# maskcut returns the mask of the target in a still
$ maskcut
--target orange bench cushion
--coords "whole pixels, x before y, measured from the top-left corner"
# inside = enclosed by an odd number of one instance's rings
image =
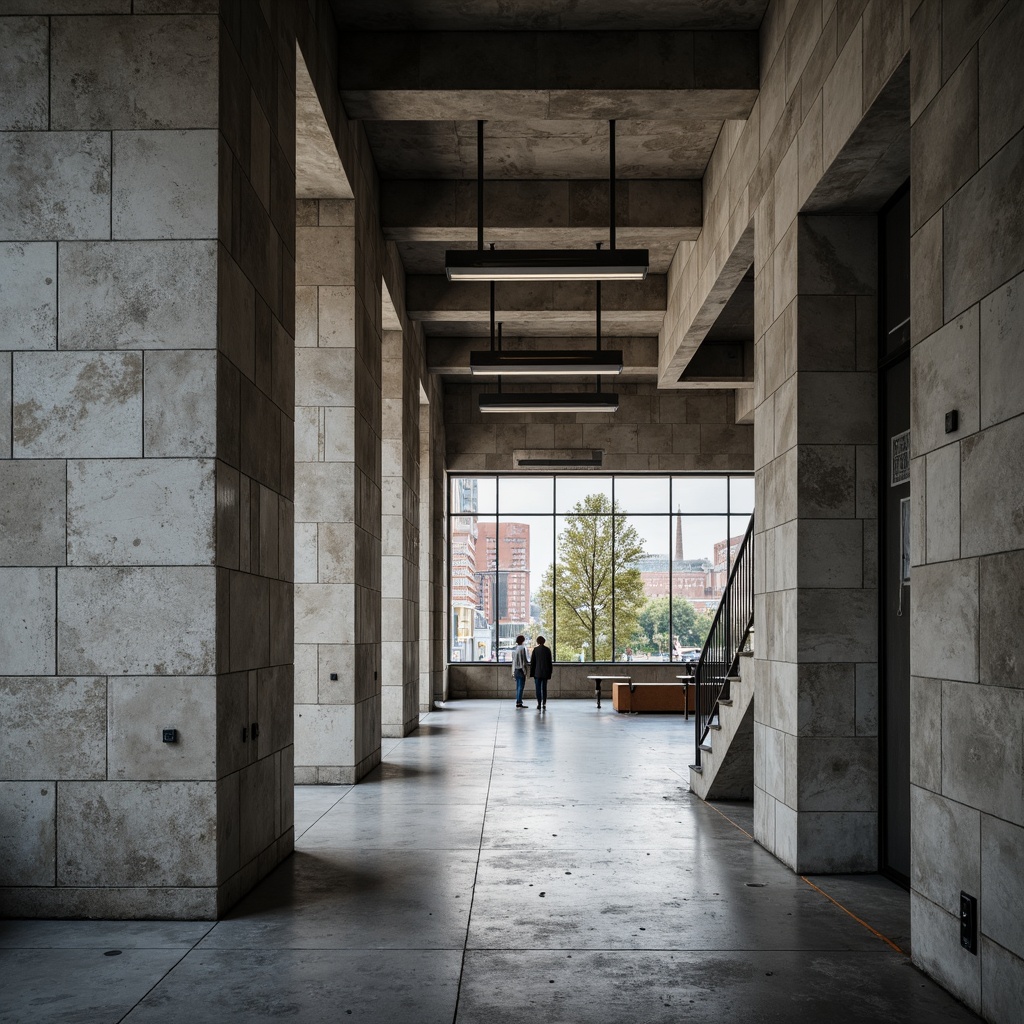
[[[684,687],[682,683],[634,683],[632,694],[628,683],[613,683],[612,692],[614,710],[625,712],[662,711],[683,713],[686,709],[684,703]],[[694,710],[695,689],[692,685],[688,688],[689,710]]]

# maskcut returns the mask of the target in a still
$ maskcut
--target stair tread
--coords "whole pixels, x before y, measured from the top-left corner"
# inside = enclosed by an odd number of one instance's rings
[[[698,774],[702,774],[703,770],[703,767],[699,765],[689,765],[690,770],[695,772]]]
[[[718,700],[718,704],[721,706],[732,707],[734,703],[732,699],[724,698]]]

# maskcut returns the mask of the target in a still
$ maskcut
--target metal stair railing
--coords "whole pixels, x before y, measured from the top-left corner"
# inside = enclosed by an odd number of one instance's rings
[[[700,769],[702,748],[717,715],[720,701],[729,699],[729,681],[738,668],[739,656],[753,627],[754,603],[754,515],[750,521],[732,567],[726,587],[694,672],[695,680],[695,767]]]

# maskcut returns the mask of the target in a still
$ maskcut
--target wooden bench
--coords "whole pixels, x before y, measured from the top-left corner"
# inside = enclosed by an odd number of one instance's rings
[[[694,710],[695,689],[680,682],[671,682],[657,683],[648,683],[614,683],[612,689],[613,707],[620,712],[665,712],[684,713]]]

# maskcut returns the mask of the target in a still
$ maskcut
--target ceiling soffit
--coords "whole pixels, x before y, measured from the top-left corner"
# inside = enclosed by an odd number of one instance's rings
[[[409,312],[433,338],[473,338],[485,333],[490,311],[486,296],[421,301],[443,272],[445,249],[476,246],[477,119],[484,119],[485,243],[504,248],[586,248],[608,241],[609,117],[616,119],[617,245],[649,249],[655,289],[631,302],[602,304],[602,334],[643,338],[649,348],[662,328],[665,310],[664,277],[680,244],[692,245],[701,228],[701,180],[726,118],[746,118],[756,98],[759,78],[757,32],[768,0],[615,0],[428,0],[338,0],[343,98],[349,116],[362,121],[382,182],[382,226],[411,276]],[[506,337],[589,339],[594,335],[594,289],[565,302],[519,302],[499,285],[498,300]],[[439,283],[435,295],[449,294]]]

